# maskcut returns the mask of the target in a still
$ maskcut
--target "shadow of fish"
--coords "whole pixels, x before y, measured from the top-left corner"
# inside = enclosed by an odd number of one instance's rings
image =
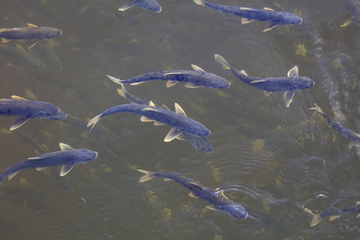
[[[27,23],[28,27],[26,28],[4,28],[0,29],[0,38],[2,38],[2,42],[5,43],[11,41],[9,40],[24,39],[36,39],[36,40],[33,44],[28,47],[29,48],[33,47],[39,40],[43,40],[50,39],[52,38],[61,36],[62,32],[60,29],[49,27],[45,27],[41,26],[39,27],[33,24]]]
[[[190,88],[208,87],[209,88],[230,88],[230,83],[225,79],[212,73],[208,73],[196,65],[192,65],[194,71],[186,70],[166,70],[148,73],[129,79],[125,80],[121,80],[108,75],[107,76],[113,81],[120,84],[124,84],[137,85],[147,81],[156,80],[165,80],[167,81],[166,85],[168,88],[173,86],[179,82],[186,82],[185,87]]]
[[[60,147],[62,151],[58,151],[49,153],[45,153],[38,156],[29,158],[14,165],[7,169],[0,177],[0,183],[7,176],[9,180],[22,170],[26,169],[35,168],[39,171],[43,170],[47,167],[52,166],[62,166],[60,173],[60,176],[64,176],[77,164],[81,164],[86,163],[98,157],[98,153],[87,149],[78,149],[74,150],[73,148],[66,144],[60,142]]]
[[[4,44],[0,44],[0,55],[4,56],[10,60],[14,64],[27,67],[34,69],[43,70],[45,67],[44,62],[43,64],[40,60],[29,53],[22,47],[20,45],[16,45],[16,47],[5,46]]]
[[[215,61],[222,65],[222,68],[226,69],[230,69],[237,77],[245,83],[249,85],[264,91],[267,97],[273,92],[280,92],[285,91],[284,96],[284,100],[288,108],[292,102],[295,91],[302,91],[313,87],[315,83],[312,79],[308,78],[309,77],[298,76],[298,70],[297,65],[288,71],[288,77],[264,78],[249,77],[244,70],[239,71],[230,65],[221,55],[215,54]]]
[[[348,146],[350,149],[354,146],[359,147],[360,145],[360,135],[340,124],[340,122],[335,119],[333,119],[333,120],[326,115],[321,109],[318,105],[315,104],[315,107],[310,108],[310,110],[314,110],[318,112],[327,120],[328,124],[328,126],[338,130],[341,133],[347,138],[351,141],[350,142],[348,145]]]
[[[157,13],[161,12],[162,9],[158,2],[154,0],[128,0],[131,1],[127,3],[118,9],[120,11],[124,11],[135,6],[138,6],[146,10],[148,10],[153,11]]]
[[[247,218],[248,214],[244,207],[241,205],[232,201],[225,196],[222,190],[218,191],[212,189],[198,183],[194,180],[190,178],[185,177],[177,173],[171,172],[151,172],[138,169],[138,170],[146,175],[142,177],[139,180],[141,183],[152,179],[156,177],[165,177],[166,180],[172,180],[181,184],[192,192],[189,195],[190,197],[199,198],[208,202],[212,205],[206,207],[209,209],[212,210],[220,210],[225,212],[236,218],[245,219]]]
[[[269,22],[269,25],[262,31],[265,32],[270,30],[277,25],[298,25],[302,23],[303,19],[295,14],[283,11],[276,11],[272,9],[268,8],[261,9],[244,7],[227,6],[227,5],[214,4],[206,2],[203,0],[193,0],[196,4],[209,7],[222,12],[227,13],[233,14],[237,16],[243,17],[242,20],[242,24],[246,24],[251,22],[255,20]]]
[[[213,152],[213,148],[210,142],[207,137],[203,136],[198,136],[184,132],[175,137],[177,138],[175,139],[188,141],[195,149],[203,151],[207,153],[211,153]],[[144,104],[149,105],[151,101],[138,98],[128,93],[125,88],[123,84],[121,89],[118,89],[118,93],[123,97],[128,99],[133,102],[137,104]],[[163,107],[167,108],[164,104]]]
[[[67,115],[59,108],[55,106],[50,103],[38,101],[33,101],[27,100],[21,97],[13,95],[10,99],[0,99],[0,115],[11,116],[18,116],[18,118],[14,120],[11,126],[10,125],[10,130],[14,130],[18,128],[24,124],[28,119],[37,119],[58,120],[62,120],[66,119]]]

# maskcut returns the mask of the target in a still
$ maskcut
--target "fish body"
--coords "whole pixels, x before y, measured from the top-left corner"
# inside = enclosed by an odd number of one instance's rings
[[[42,170],[50,166],[62,166],[60,176],[64,176],[77,164],[87,163],[89,161],[94,159],[98,156],[97,152],[85,149],[77,149],[75,150],[68,145],[60,143],[60,147],[62,151],[47,153],[42,154],[35,157],[29,158],[14,165],[6,170],[0,177],[0,183],[5,177],[9,176],[9,180],[13,177],[20,171],[26,169],[35,168],[38,170]]]
[[[330,207],[320,214],[313,214],[312,211],[306,208],[304,208],[306,212],[307,212],[313,215],[313,218],[311,223],[310,224],[311,228],[312,227],[316,225],[325,218],[328,217],[329,217],[329,221],[332,221],[340,217],[342,214],[347,213],[356,213],[359,215],[356,217],[360,217],[360,201],[358,201],[354,203],[344,207],[345,208],[340,209],[333,207],[336,202],[332,203]]]
[[[0,99],[0,115],[7,116],[17,116],[18,118],[14,120],[9,130],[13,130],[21,126],[29,119],[37,119],[58,120],[62,120],[66,119],[67,115],[59,108],[50,103],[38,101],[30,101],[20,97],[12,95],[10,99]]]
[[[151,172],[138,169],[138,170],[146,175],[140,178],[139,182],[143,182],[152,179],[156,177],[165,177],[166,179],[170,179],[181,184],[189,190],[191,191],[190,196],[204,200],[211,204],[208,208],[212,210],[220,210],[229,213],[231,216],[242,219],[247,219],[248,214],[244,207],[240,204],[236,203],[229,199],[224,195],[223,191],[217,191],[198,183],[194,180],[190,178],[185,177],[178,173],[170,172]]]
[[[284,11],[276,11],[272,9],[268,8],[261,9],[244,7],[228,6],[226,5],[214,4],[206,2],[203,0],[193,0],[196,4],[205,6],[227,13],[233,14],[237,16],[243,17],[242,22],[244,24],[252,22],[254,20],[269,22],[269,25],[265,28],[264,32],[270,30],[277,25],[298,25],[302,23],[303,19],[295,14]]]
[[[356,24],[360,26],[360,1],[358,0],[345,0],[345,3],[348,9],[352,14],[353,16],[353,20]]]
[[[154,0],[129,0],[129,2],[125,4],[120,8],[117,10],[122,11],[124,11],[135,6],[138,6],[146,10],[148,10],[153,11],[157,13],[161,12],[162,9],[158,2]]]
[[[167,70],[152,72],[146,74],[140,75],[130,79],[124,80],[117,79],[108,75],[109,78],[113,81],[120,84],[127,84],[136,85],[147,81],[156,80],[164,80],[168,81],[167,83],[167,87],[170,87],[174,85],[178,82],[186,82],[185,86],[189,88],[207,87],[210,88],[230,88],[230,83],[225,79],[212,73],[208,73],[203,70],[198,66],[192,65],[195,71],[187,70]]]
[[[213,152],[213,148],[210,142],[207,137],[203,136],[197,136],[189,133],[183,132],[180,133],[180,134],[176,136],[176,139],[188,141],[194,148],[203,151],[207,153],[211,153]],[[118,89],[118,93],[123,97],[128,99],[134,103],[139,104],[144,104],[149,105],[151,101],[138,98],[128,93],[125,88],[123,84],[121,89]]]
[[[24,28],[4,28],[0,29],[0,38],[2,38],[4,43],[10,41],[8,40],[25,39],[36,39],[36,42],[29,47],[29,48],[33,46],[40,40],[45,40],[50,39],[55,37],[59,37],[62,33],[63,32],[59,29],[50,27],[37,26],[32,24],[28,24],[28,27]]]
[[[101,117],[112,114],[123,112],[129,112],[137,114],[143,116],[141,120],[146,122],[153,121],[160,124],[165,124],[173,127],[165,139],[166,142],[170,141],[183,132],[189,133],[194,135],[203,136],[209,136],[211,132],[202,124],[192,119],[187,117],[179,105],[175,103],[176,112],[171,111],[167,109],[162,108],[149,105],[141,104],[135,104],[125,104],[116,106],[111,108],[107,110],[90,120],[87,126],[94,126]]]
[[[249,85],[264,91],[267,96],[273,92],[281,92],[285,91],[284,98],[287,107],[289,107],[294,95],[296,91],[301,91],[309,89],[313,87],[315,83],[312,79],[304,76],[298,76],[298,69],[296,66],[289,70],[288,77],[261,78],[252,77],[248,76],[244,70],[239,71],[235,68],[230,65],[221,55],[215,54],[215,60],[225,69],[230,69],[240,80]]]
[[[350,142],[348,145],[350,149],[351,148],[354,146],[359,147],[360,145],[360,134],[358,134],[342,125],[340,122],[335,119],[332,119],[325,114],[320,108],[319,106],[315,104],[315,107],[310,108],[310,110],[314,110],[318,112],[327,120],[329,128],[330,127],[334,127],[332,128],[336,129],[347,138],[351,141]]]
[[[43,70],[45,67],[44,62],[43,64],[40,60],[29,53],[22,47],[20,45],[16,45],[16,47],[12,47],[4,45],[5,44],[0,44],[0,55],[4,56],[9,59],[10,59],[13,64],[24,66],[34,69]]]

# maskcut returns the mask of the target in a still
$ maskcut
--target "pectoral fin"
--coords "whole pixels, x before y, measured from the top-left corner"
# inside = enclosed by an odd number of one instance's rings
[[[219,208],[213,205],[209,205],[205,207],[210,210],[218,211],[221,209],[217,209]]]
[[[298,76],[298,68],[299,67],[295,66],[293,68],[288,71],[287,76],[290,77],[294,77]]]
[[[181,131],[175,128],[172,128],[166,136],[164,140],[164,142],[169,142],[176,138],[180,133],[181,135]]]
[[[291,102],[292,102],[293,98],[293,97],[295,93],[294,91],[287,91],[286,93],[285,91],[283,98],[284,96],[284,100],[285,102],[287,107],[289,107]]]
[[[137,5],[133,4],[135,3],[129,2],[127,3],[126,3],[121,7],[117,10],[119,11],[124,11]]]
[[[252,22],[253,21],[255,20],[253,19],[243,17],[241,21],[242,24],[247,24]]]
[[[192,68],[196,71],[200,71],[201,72],[206,73],[203,69],[196,65],[192,64],[191,63]]]
[[[2,43],[7,43],[8,42],[12,40],[10,39],[2,38]]]
[[[72,147],[66,144],[62,143],[59,144],[61,150],[64,151],[69,151],[74,150]]]
[[[196,196],[192,191],[189,195],[191,197],[198,199],[200,197]]]
[[[334,216],[330,216],[329,221],[332,221],[342,216],[340,215],[332,215]]]
[[[168,80],[166,84],[166,87],[169,88],[173,86],[178,83],[178,81],[172,80]]]
[[[16,118],[13,122],[10,127],[10,130],[14,130],[20,127],[24,124],[25,124],[28,119],[29,118],[23,117],[19,117],[21,118]]]
[[[33,44],[28,47],[27,49],[29,49],[35,46],[39,40],[36,40]]]
[[[141,122],[151,122],[156,121],[152,119],[144,116],[143,115],[140,119]]]
[[[18,171],[13,173],[12,173],[8,175],[8,180],[10,180],[17,175],[20,171]]]
[[[184,140],[184,141],[188,140],[184,137],[184,133],[182,131],[180,134],[176,136],[176,139],[180,140]]]
[[[175,104],[175,112],[184,116],[188,116],[186,114],[179,104],[175,103],[174,106]]]
[[[187,83],[186,82],[185,87],[190,88],[198,88],[203,87],[205,86],[195,84],[193,83]]]
[[[166,125],[164,123],[157,121],[155,121],[154,124],[154,126]]]
[[[48,167],[37,167],[36,169],[37,171],[41,171],[47,168]]]
[[[69,164],[67,165],[63,165],[60,172],[60,176],[64,176],[65,175],[69,172],[70,172],[70,171],[74,166],[74,164]]]
[[[269,25],[262,31],[265,32],[266,32],[270,30],[276,26],[278,24],[274,23],[269,23]]]

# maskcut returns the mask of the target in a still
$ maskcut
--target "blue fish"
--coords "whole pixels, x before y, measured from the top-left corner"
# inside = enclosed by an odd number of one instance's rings
[[[117,10],[122,11],[124,11],[135,6],[138,6],[146,10],[148,10],[153,11],[157,13],[161,12],[162,9],[158,2],[154,0],[128,0],[131,1],[125,4],[120,8]]]
[[[230,65],[221,55],[215,54],[215,61],[222,65],[222,68],[226,69],[230,69],[237,77],[245,83],[249,85],[257,88],[261,90],[265,91],[265,95],[268,96],[273,92],[280,92],[285,91],[284,98],[287,107],[289,107],[291,102],[292,102],[295,91],[302,91],[307,89],[312,88],[315,83],[312,79],[302,76],[298,76],[298,70],[297,65],[288,71],[288,77],[264,78],[249,77],[244,70],[239,71]]]
[[[351,141],[350,142],[347,146],[351,149],[353,146],[360,147],[360,135],[340,124],[340,122],[335,119],[333,119],[333,120],[326,115],[321,109],[318,105],[315,104],[315,107],[310,108],[310,110],[314,110],[318,112],[323,115],[323,117],[327,120],[329,128],[330,127],[332,126],[335,130],[336,129],[341,133],[347,138]]]
[[[91,160],[97,158],[98,154],[97,152],[85,149],[78,149],[74,150],[73,148],[66,144],[60,143],[60,147],[62,151],[58,151],[49,153],[45,153],[38,156],[29,158],[14,165],[6,170],[0,177],[0,182],[6,177],[10,179],[14,177],[20,171],[25,169],[36,168],[38,171],[43,170],[47,167],[52,166],[62,166],[60,173],[60,176],[64,176],[77,164],[87,163]]]
[[[67,115],[59,108],[55,106],[50,103],[38,101],[30,101],[18,96],[13,95],[10,99],[0,99],[0,115],[11,116],[18,116],[18,118],[14,120],[10,127],[10,131],[16,129],[23,125],[28,119],[37,119],[58,120],[62,120],[66,119]]]
[[[36,39],[36,40],[32,45],[27,48],[29,48],[33,47],[39,40],[45,40],[61,36],[62,32],[60,29],[49,27],[39,27],[33,24],[32,24],[27,23],[28,27],[26,28],[6,28],[0,29],[0,38],[2,38],[2,42],[5,43],[11,40],[16,39]]]
[[[93,126],[90,128],[92,129],[99,120],[104,116],[121,112],[129,112],[141,115],[142,116],[140,120],[143,122],[154,122],[154,125],[161,125],[165,124],[173,127],[169,132],[163,141],[168,142],[174,139],[178,136],[183,132],[195,135],[202,136],[209,136],[211,132],[202,124],[192,119],[187,117],[183,109],[175,102],[175,108],[176,112],[174,112],[164,108],[157,107],[150,101],[150,105],[144,104],[125,104],[116,106],[109,109],[98,115],[88,122],[87,127]]]
[[[311,228],[312,227],[316,225],[325,218],[328,217],[329,217],[329,221],[332,221],[338,218],[344,213],[350,212],[351,213],[356,213],[358,214],[357,217],[360,217],[360,201],[357,201],[357,202],[344,207],[343,209],[338,209],[333,207],[336,202],[335,202],[327,209],[322,213],[320,214],[316,214],[312,213],[312,211],[307,208],[304,208],[305,212],[309,213],[313,215],[313,218],[310,224]]]
[[[218,191],[207,187],[198,183],[194,180],[183,176],[177,173],[171,172],[151,172],[143,170],[137,169],[146,175],[139,179],[139,182],[144,182],[152,179],[156,177],[165,177],[164,181],[165,180],[172,180],[181,184],[192,192],[189,195],[190,197],[199,198],[208,202],[212,205],[206,207],[209,209],[212,210],[220,210],[225,212],[236,218],[245,219],[247,218],[248,214],[243,206],[230,200],[224,195],[223,190]]]
[[[353,19],[352,19],[356,24],[360,26],[360,2],[357,0],[345,0],[345,3],[348,9],[351,13],[353,15]]]
[[[207,153],[211,153],[213,152],[213,148],[210,142],[207,137],[203,136],[198,136],[184,132],[183,132],[176,136],[176,139],[188,141],[194,148],[203,151]],[[118,93],[123,97],[128,99],[133,102],[137,104],[144,104],[149,105],[151,101],[141,99],[134,96],[128,93],[125,88],[123,84],[121,89],[118,89]],[[165,105],[161,105],[165,108],[168,109]]]
[[[298,25],[302,23],[303,19],[295,14],[283,11],[276,11],[272,9],[268,8],[261,9],[244,7],[239,7],[208,3],[203,0],[193,0],[196,4],[209,7],[223,12],[233,14],[237,16],[243,17],[242,20],[242,24],[246,24],[251,22],[254,20],[269,22],[269,25],[262,31],[264,32],[268,31],[277,25]]]
[[[212,73],[208,73],[196,65],[192,65],[194,71],[186,70],[166,70],[154,72],[149,73],[125,80],[121,80],[107,75],[111,80],[115,82],[120,84],[124,84],[137,85],[147,81],[154,80],[168,80],[166,85],[168,88],[179,82],[187,82],[184,87],[193,88],[205,87],[212,88],[230,88],[230,83],[225,79]]]

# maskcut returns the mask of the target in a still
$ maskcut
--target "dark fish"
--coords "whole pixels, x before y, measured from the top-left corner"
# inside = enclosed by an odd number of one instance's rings
[[[219,191],[214,190],[198,183],[194,180],[183,176],[177,173],[171,172],[151,172],[143,170],[137,169],[146,175],[139,179],[139,182],[144,182],[152,179],[156,177],[164,177],[168,179],[172,180],[181,184],[191,191],[190,196],[195,198],[199,198],[208,202],[212,205],[206,207],[209,209],[212,210],[220,210],[228,213],[235,218],[246,219],[248,214],[243,206],[230,200],[224,195],[223,190]]]
[[[154,0],[128,0],[131,1],[125,4],[120,8],[117,10],[122,11],[124,11],[135,6],[138,6],[146,10],[148,10],[153,11],[157,13],[161,12],[162,9],[158,2]]]
[[[194,148],[203,151],[207,153],[211,153],[213,152],[213,148],[210,142],[207,137],[203,136],[198,136],[184,132],[183,132],[176,136],[176,139],[188,141]],[[151,101],[147,100],[144,100],[136,97],[128,93],[125,88],[123,84],[121,89],[122,90],[118,89],[118,93],[123,97],[128,99],[137,104],[144,104],[149,105]],[[167,107],[163,105],[166,109]]]
[[[63,32],[59,29],[50,27],[39,27],[35,25],[27,23],[28,27],[26,28],[6,28],[0,29],[0,38],[2,38],[3,43],[5,43],[11,40],[16,39],[36,39],[36,40],[32,45],[27,48],[29,48],[33,47],[39,40],[43,40],[50,39],[55,37],[59,37],[62,33]]]
[[[150,101],[150,105],[142,104],[125,104],[116,106],[109,109],[90,120],[87,126],[93,128],[100,118],[104,116],[121,112],[129,112],[137,114],[142,115],[140,120],[143,122],[151,122],[155,121],[153,125],[161,125],[165,124],[173,127],[169,132],[163,141],[167,142],[171,141],[183,132],[195,135],[202,136],[209,136],[211,132],[202,124],[190,118],[188,118],[182,108],[175,102],[175,108],[176,112],[171,111],[163,108],[157,107]]]
[[[149,73],[125,80],[121,80],[108,75],[107,76],[113,81],[120,84],[124,84],[137,85],[147,81],[156,80],[166,80],[167,82],[166,86],[170,87],[174,85],[179,82],[187,82],[184,87],[193,88],[205,87],[212,88],[230,88],[230,83],[225,79],[212,73],[208,73],[196,65],[192,65],[194,71],[184,70],[166,70],[154,72]]]
[[[43,70],[45,67],[44,63],[43,63],[37,58],[33,56],[29,53],[24,50],[20,45],[16,45],[16,47],[5,46],[4,44],[0,44],[0,55],[2,55],[11,60],[11,62],[17,65],[29,67],[29,68]]]
[[[358,0],[345,0],[345,3],[348,9],[351,13],[353,15],[353,19],[352,19],[356,24],[360,26],[360,1]]]
[[[66,119],[67,115],[59,108],[55,106],[50,103],[38,101],[32,101],[24,99],[24,98],[13,95],[10,99],[0,99],[0,115],[11,116],[18,116],[18,118],[14,120],[10,127],[10,131],[16,129],[23,125],[28,119],[37,119],[58,120],[62,120]]]
[[[342,209],[338,209],[333,207],[334,204],[338,202],[335,202],[327,209],[322,213],[320,214],[313,214],[312,211],[306,208],[304,208],[305,212],[312,214],[313,216],[312,222],[310,224],[311,228],[312,227],[316,225],[325,218],[328,217],[329,217],[329,221],[332,221],[338,218],[344,213],[350,212],[351,213],[356,213],[358,214],[357,217],[360,217],[360,201],[357,201],[357,202],[350,205],[346,206]]]
[[[242,20],[242,24],[246,24],[251,22],[254,20],[269,22],[269,25],[265,28],[263,32],[269,31],[270,30],[277,25],[298,25],[302,23],[303,19],[295,14],[283,11],[276,11],[272,9],[268,8],[261,9],[244,7],[239,7],[208,3],[203,0],[193,0],[196,4],[209,7],[223,12],[233,14],[237,16],[243,17]]]
[[[249,85],[257,88],[264,91],[267,97],[273,92],[278,92],[285,91],[284,98],[287,107],[289,107],[291,102],[292,102],[295,91],[302,91],[307,89],[312,88],[315,83],[312,79],[308,78],[309,77],[298,76],[298,69],[296,66],[289,70],[288,77],[267,78],[263,78],[249,77],[244,70],[239,71],[230,65],[221,55],[215,54],[215,61],[222,65],[222,68],[227,69],[231,69],[234,74],[241,80],[245,83]]]
[[[360,135],[340,124],[340,122],[335,119],[333,119],[333,120],[326,115],[321,109],[318,105],[315,104],[315,107],[310,108],[310,110],[314,110],[318,112],[323,115],[323,117],[327,120],[329,128],[330,127],[332,126],[335,130],[336,129],[346,137],[350,140],[350,143],[348,145],[349,148],[352,148],[354,146],[359,147],[360,145]]]
[[[53,152],[49,153],[45,153],[38,156],[29,158],[25,160],[14,165],[5,171],[0,177],[0,182],[6,177],[8,176],[9,180],[15,176],[19,171],[26,169],[35,168],[38,170],[42,170],[50,166],[62,166],[60,173],[60,176],[64,176],[77,164],[86,163],[94,159],[98,156],[97,152],[85,149],[78,149],[74,150],[73,148],[66,144],[60,142],[60,147],[62,151]]]

